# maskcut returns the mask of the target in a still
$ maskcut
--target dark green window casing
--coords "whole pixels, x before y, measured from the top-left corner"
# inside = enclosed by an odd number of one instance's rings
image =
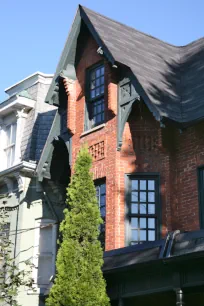
[[[204,229],[204,166],[202,166],[198,168],[198,188],[199,204],[199,211],[200,227],[202,229]]]
[[[86,75],[86,99],[85,122],[85,130],[88,130],[97,126],[101,124],[105,121],[105,110],[104,95],[105,73],[105,68],[103,63],[99,63],[99,64],[93,66],[87,70]]]
[[[101,242],[102,247],[105,249],[105,231],[106,213],[106,184],[104,179],[100,179],[102,180],[97,180],[95,183],[96,192],[97,200],[101,216],[101,218],[103,219],[103,223],[104,224],[100,225],[100,234],[99,238]]]
[[[130,245],[143,243],[147,241],[154,241],[160,238],[160,218],[161,214],[160,201],[160,192],[159,175],[152,173],[138,173],[131,175],[127,175],[126,180],[126,221],[126,244]]]

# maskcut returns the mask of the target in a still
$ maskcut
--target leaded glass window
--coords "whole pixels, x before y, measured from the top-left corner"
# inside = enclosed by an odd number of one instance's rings
[[[90,70],[88,72],[88,95],[87,100],[88,98],[87,109],[88,113],[87,120],[89,120],[88,124],[84,125],[88,128],[86,129],[92,128],[104,122],[105,118],[104,113],[104,65],[102,64],[96,66]]]
[[[101,181],[98,182],[97,181],[95,185],[96,187],[96,194],[99,208],[101,216],[103,220],[103,224],[100,225],[100,236],[99,238],[101,242],[103,248],[105,245],[105,230],[106,206],[106,186],[105,182]]]
[[[136,244],[141,243],[147,241],[153,241],[157,239],[158,231],[158,199],[159,201],[158,192],[158,177],[137,177],[133,176],[135,177],[130,177],[129,184],[129,201],[128,205],[129,215],[129,236],[130,244]]]

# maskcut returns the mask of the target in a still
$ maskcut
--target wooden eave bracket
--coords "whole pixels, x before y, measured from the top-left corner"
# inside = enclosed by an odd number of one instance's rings
[[[140,97],[132,83],[130,77],[125,77],[119,82],[118,89],[118,98],[119,96],[118,103],[118,116],[117,137],[117,150],[120,151],[122,146],[122,139],[125,126],[125,124],[131,112],[133,103],[137,101],[140,101]]]

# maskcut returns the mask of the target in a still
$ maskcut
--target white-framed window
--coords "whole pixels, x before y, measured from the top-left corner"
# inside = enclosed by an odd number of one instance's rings
[[[4,149],[6,157],[6,161],[7,167],[11,167],[14,163],[15,157],[16,137],[17,124],[15,121],[14,123],[7,125],[5,129],[5,145]]]
[[[35,286],[38,288],[47,288],[50,282],[51,277],[55,275],[55,267],[57,236],[57,226],[55,220],[45,219],[40,219],[35,221],[35,241],[34,250],[33,263],[35,267],[33,271],[33,275]]]

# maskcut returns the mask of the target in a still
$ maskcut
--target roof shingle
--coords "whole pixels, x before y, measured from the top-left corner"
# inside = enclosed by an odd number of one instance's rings
[[[82,8],[102,40],[116,61],[129,67],[132,71],[145,92],[150,101],[158,111],[160,117],[166,117],[170,119],[181,123],[185,123],[200,119],[204,117],[204,109],[203,105],[204,95],[204,37],[187,45],[179,47],[174,46],[115,21],[90,10],[84,7]]]

